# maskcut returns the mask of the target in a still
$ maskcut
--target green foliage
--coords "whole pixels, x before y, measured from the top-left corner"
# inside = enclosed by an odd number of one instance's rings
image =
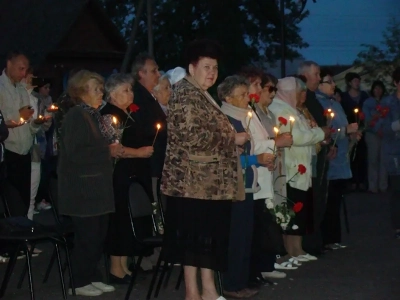
[[[278,1],[252,0],[205,0],[201,1],[193,0],[178,1],[174,0],[153,1],[153,21],[154,47],[157,61],[164,71],[182,64],[184,50],[187,43],[196,38],[210,38],[218,40],[224,48],[225,55],[220,70],[220,78],[227,74],[231,74],[244,65],[257,62],[274,62],[280,58],[280,25]],[[298,14],[298,0],[286,0],[286,9],[287,25],[285,30],[287,43],[286,54],[288,59],[294,59],[300,56],[298,50],[308,46],[299,35],[299,23],[308,15],[308,11]],[[120,29],[126,39],[129,40],[135,10],[140,0],[102,0],[109,15]],[[147,42],[146,9],[144,9],[135,43],[135,53],[147,50]]]
[[[388,25],[383,34],[383,38],[382,42],[379,46],[375,45],[364,44],[362,45],[365,49],[359,53],[354,63],[358,67],[362,67],[364,73],[370,75],[365,79],[369,83],[374,80],[379,79],[390,84],[390,78],[393,71],[396,67],[400,66],[400,20],[394,17],[389,20]]]

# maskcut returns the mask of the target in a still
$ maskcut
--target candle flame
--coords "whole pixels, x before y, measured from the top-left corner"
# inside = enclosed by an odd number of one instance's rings
[[[330,109],[328,109],[329,114],[332,110]]]
[[[337,131],[340,132],[341,130],[342,129],[338,128]]]
[[[252,112],[248,112],[248,117],[251,118],[252,118]]]
[[[20,118],[20,122],[22,123],[26,121],[22,118]]]
[[[355,110],[354,108],[354,113],[356,113],[356,115],[359,111],[359,109],[357,107]]]
[[[56,108],[55,107],[52,103],[51,108],[52,109]]]
[[[279,131],[280,130],[276,127],[273,128],[273,129],[275,133],[278,133]]]
[[[294,117],[290,116],[289,119],[292,123],[293,122],[295,121]]]
[[[161,127],[161,126],[162,125],[158,124],[156,126],[158,131]]]
[[[41,115],[40,114],[38,118],[41,119],[44,117]]]
[[[117,124],[117,120],[116,117],[113,117],[113,123],[116,124]]]
[[[333,112],[330,114],[331,118],[333,118],[335,114]]]

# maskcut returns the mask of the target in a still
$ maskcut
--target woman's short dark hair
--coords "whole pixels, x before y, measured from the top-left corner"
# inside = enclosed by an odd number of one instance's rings
[[[222,56],[222,48],[220,44],[216,41],[208,39],[200,39],[190,42],[186,50],[186,68],[187,72],[190,64],[196,65],[201,58],[209,58],[216,59],[218,62]]]
[[[350,85],[350,82],[355,79],[357,78],[357,79],[361,80],[361,78],[359,74],[354,72],[350,72],[345,75],[345,81],[347,85]]]
[[[323,81],[323,78],[327,76],[329,76],[333,77],[334,75],[333,71],[331,69],[327,68],[321,68],[320,71],[320,79],[321,77],[320,83],[324,82]]]
[[[397,67],[392,74],[392,78],[395,83],[399,83],[400,81],[400,67]]]
[[[263,73],[261,77],[261,86],[264,87],[269,83],[273,83],[276,86],[278,83],[278,79],[273,75],[269,73]]]
[[[374,89],[378,86],[381,87],[382,91],[382,96],[386,94],[386,88],[384,84],[381,80],[377,80],[373,82],[371,87],[370,94],[373,97],[375,97],[374,93]]]
[[[254,66],[244,66],[246,67],[242,67],[240,71],[239,70],[238,75],[242,76],[248,79],[250,83],[251,83],[258,78],[260,78],[262,81],[262,77],[264,72],[260,69]]]

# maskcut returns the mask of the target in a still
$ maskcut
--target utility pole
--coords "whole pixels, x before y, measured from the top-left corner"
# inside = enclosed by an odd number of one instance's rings
[[[153,17],[152,10],[152,0],[147,0],[147,21],[148,39],[148,54],[152,56],[154,55],[154,43],[153,30],[152,21]]]
[[[146,0],[141,0],[135,12],[135,19],[132,26],[132,30],[127,50],[126,51],[123,62],[121,68],[121,73],[126,73],[128,70],[129,64],[131,61],[131,57],[133,56],[133,52],[135,41],[136,36],[140,20],[141,17],[143,12],[144,2]]]

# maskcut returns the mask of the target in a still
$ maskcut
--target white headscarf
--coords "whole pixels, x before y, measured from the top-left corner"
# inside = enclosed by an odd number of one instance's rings
[[[277,86],[277,93],[275,97],[281,100],[289,105],[295,109],[296,109],[297,100],[296,97],[296,88],[297,90],[296,82],[296,78],[294,77],[286,77],[282,79],[279,79]]]
[[[170,70],[165,73],[168,75],[171,85],[173,85],[180,81],[181,80],[186,76],[186,71],[184,68],[180,67],[176,67],[176,68]]]

